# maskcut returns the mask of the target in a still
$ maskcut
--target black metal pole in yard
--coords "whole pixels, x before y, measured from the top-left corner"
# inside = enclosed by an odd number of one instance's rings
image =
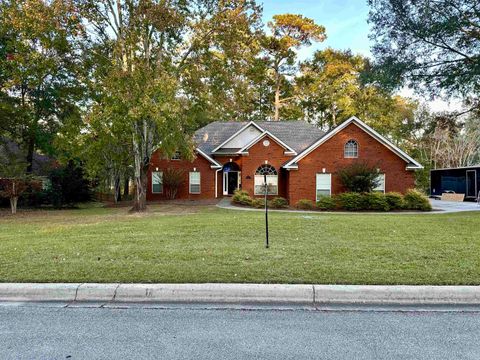
[[[267,177],[268,176],[264,175],[265,194],[265,216],[266,234],[266,240],[265,247],[268,248],[269,248],[269,238],[268,219],[268,205],[267,198],[268,188],[267,181]]]

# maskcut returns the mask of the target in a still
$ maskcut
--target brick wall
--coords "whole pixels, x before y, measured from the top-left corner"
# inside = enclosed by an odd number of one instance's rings
[[[321,173],[323,168],[332,175],[332,194],[344,191],[337,175],[338,170],[357,161],[364,161],[379,168],[381,173],[385,173],[385,192],[395,191],[403,193],[407,190],[414,187],[414,172],[405,170],[407,163],[355,124],[351,124],[321,145],[304,158],[298,162],[298,170],[291,170],[289,174],[289,182],[288,197],[291,204],[295,204],[301,199],[309,199],[315,202],[316,196],[316,174]],[[344,144],[351,139],[357,140],[358,146],[358,159],[344,159]]]
[[[185,160],[169,160],[161,158],[160,152],[157,152],[152,155],[151,164],[148,174],[148,182],[147,201],[156,201],[165,199],[165,192],[161,194],[152,193],[152,171],[156,171],[156,167],[160,171],[170,168],[181,169],[185,172],[184,177],[184,182],[177,194],[177,199],[189,199],[193,200],[198,199],[211,199],[215,198],[215,169],[210,168],[211,163],[202,156],[198,154],[193,163]],[[195,170],[201,173],[201,190],[200,194],[189,194],[189,172]],[[222,189],[218,188],[220,197]]]
[[[285,149],[278,144],[272,139],[267,136],[258,142],[249,149],[249,155],[242,158],[242,189],[248,191],[251,196],[254,196],[254,175],[259,166],[265,164],[265,160],[276,169],[279,175],[278,180],[279,192],[278,196],[287,198],[287,175],[285,170],[280,167],[293,157],[289,155],[284,155]],[[263,145],[264,139],[268,139],[271,144],[267,147]]]

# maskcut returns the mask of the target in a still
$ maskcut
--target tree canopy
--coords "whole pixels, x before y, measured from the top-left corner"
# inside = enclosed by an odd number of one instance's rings
[[[437,96],[442,94],[458,96],[469,100],[470,105],[478,107],[478,94],[480,90],[480,2],[469,0],[449,0],[427,1],[405,0],[368,0],[371,7],[369,21],[373,26],[371,38],[376,41],[373,50],[376,61],[375,76],[386,86],[395,88],[407,84],[418,89],[422,89]]]

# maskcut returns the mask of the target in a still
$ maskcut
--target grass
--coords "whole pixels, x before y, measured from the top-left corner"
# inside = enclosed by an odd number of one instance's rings
[[[274,283],[373,284],[480,284],[480,213],[403,215],[270,213],[271,249],[264,249],[264,218],[262,213],[224,210],[209,206],[154,205],[149,213],[142,215],[129,215],[126,209],[87,208],[78,210],[21,212],[16,218],[0,212],[0,282],[241,282]]]

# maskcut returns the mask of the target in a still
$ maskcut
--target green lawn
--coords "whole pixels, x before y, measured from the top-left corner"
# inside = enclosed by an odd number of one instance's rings
[[[0,213],[0,282],[228,282],[358,284],[480,284],[480,213],[401,215],[272,213],[270,217],[271,249],[264,249],[264,214],[256,212],[222,210],[211,206],[190,207],[167,205],[150,206],[151,212],[144,215],[129,215],[126,209],[89,208],[78,210],[24,212],[15,217]]]

